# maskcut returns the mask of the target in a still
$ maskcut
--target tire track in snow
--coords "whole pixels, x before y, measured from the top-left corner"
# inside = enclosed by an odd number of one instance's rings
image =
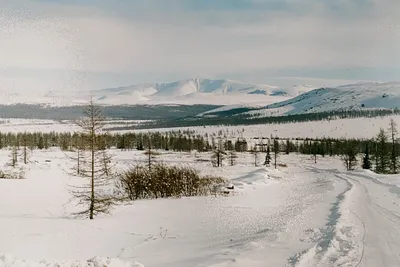
[[[341,172],[337,170],[325,170],[332,173],[335,178],[345,180],[352,185],[351,189],[345,194],[345,198],[341,207],[342,216],[336,226],[334,238],[331,239],[329,249],[325,251],[318,248],[320,242],[312,248],[302,253],[298,258],[297,262],[293,266],[349,266],[353,267],[400,266],[400,256],[399,252],[400,244],[400,215],[399,206],[396,200],[400,197],[399,189],[396,185],[388,184],[373,177],[355,172]],[[322,172],[320,169],[315,172]]]
[[[365,223],[356,213],[352,211],[352,212],[359,220],[362,223],[363,227],[363,232],[362,243],[363,245],[360,259],[359,260],[355,266],[356,267],[360,266],[364,257],[365,250],[366,244],[366,228]]]
[[[345,199],[347,193],[353,188],[353,184],[346,179],[338,175],[339,171],[337,170],[321,170],[314,167],[305,167],[310,171],[318,174],[321,173],[327,173],[327,175],[323,178],[328,179],[328,177],[333,175],[334,177],[338,178],[346,183],[346,187],[344,191],[337,195],[336,200],[332,205],[328,218],[328,222],[326,224],[322,229],[322,235],[314,247],[301,252],[290,258],[288,261],[291,266],[303,266],[304,262],[306,266],[310,266],[310,260],[316,263],[322,261],[324,256],[332,245],[333,240],[337,237],[336,230],[337,232],[337,225],[342,215],[340,209],[342,204]]]
[[[361,265],[364,258],[365,253],[366,243],[367,228],[364,221],[355,211],[351,210],[350,209],[351,214],[353,214],[356,219],[361,223],[362,227],[362,231],[363,231],[361,243],[362,243],[362,247],[361,254],[358,260],[353,267],[357,267]],[[344,179],[350,183],[351,183],[353,188],[357,187],[355,183],[356,183],[360,186],[362,186],[360,182],[350,177],[350,173],[346,173],[345,177],[339,176],[338,174],[334,174],[337,178]],[[373,204],[368,194],[368,190],[364,187],[363,186],[363,190],[367,199],[368,204],[371,205]],[[342,172],[341,175],[345,175]]]
[[[396,203],[392,199],[393,195],[400,196],[399,189],[396,185],[385,183],[372,177],[358,173],[349,173],[348,178],[356,183],[360,187],[364,189],[362,194],[358,197],[358,206],[353,207],[366,224],[367,234],[366,236],[365,256],[359,266],[373,267],[378,266],[400,266],[400,254],[398,253],[400,246],[400,228],[399,224],[400,220],[398,205],[391,205]],[[367,202],[369,205],[359,205]]]

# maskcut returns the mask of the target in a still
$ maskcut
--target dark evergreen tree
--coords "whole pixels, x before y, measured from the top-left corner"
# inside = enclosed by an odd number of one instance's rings
[[[311,152],[313,156],[314,160],[314,163],[317,163],[318,146],[318,143],[317,142],[313,142],[313,143],[311,147]]]
[[[363,160],[362,167],[364,169],[371,169],[372,166],[371,165],[369,149],[368,143],[367,142],[365,149]]]
[[[123,136],[119,136],[119,138],[117,146],[118,149],[125,150],[126,148],[125,135],[121,135]]]
[[[279,141],[275,138],[273,142],[274,150],[274,166],[276,170],[277,167],[277,158],[280,150]]]
[[[390,159],[390,150],[388,146],[388,138],[385,131],[381,127],[379,134],[377,135],[376,142],[376,146],[375,159],[376,163],[375,170],[378,173],[388,173],[389,169]]]
[[[243,152],[248,150],[248,145],[246,140],[244,139],[238,139],[235,143],[235,151],[238,152]]]
[[[393,175],[394,174],[398,173],[398,160],[397,141],[397,134],[398,132],[396,126],[397,126],[393,119],[391,119],[390,122],[389,132],[391,141],[390,158],[390,171]]]
[[[37,148],[41,150],[44,148],[44,142],[43,137],[41,134],[38,139]]]
[[[141,140],[137,143],[136,149],[139,150],[144,150],[143,143]]]
[[[347,171],[354,170],[354,168],[357,164],[357,147],[355,143],[350,141],[346,141],[345,143],[344,141],[344,152],[342,156],[343,163],[345,164]]]
[[[264,165],[269,166],[272,158],[271,159],[270,151],[270,147],[268,144],[267,148],[265,160]]]
[[[291,149],[291,144],[289,139],[287,139],[286,142],[286,154],[288,155],[290,153]]]

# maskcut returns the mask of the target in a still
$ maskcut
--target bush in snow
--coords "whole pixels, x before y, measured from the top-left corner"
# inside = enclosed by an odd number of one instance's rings
[[[25,174],[23,170],[22,169],[18,169],[12,168],[14,169],[6,170],[0,170],[0,179],[23,179],[25,178]]]
[[[214,193],[225,184],[225,180],[219,177],[213,177],[209,176],[205,177],[201,177],[196,169],[188,167],[170,166],[160,163],[153,165],[150,170],[144,166],[137,166],[121,174],[117,185],[130,200],[149,198],[162,198],[173,197],[192,196],[209,195]]]
[[[124,261],[120,259],[116,258],[100,257],[94,257],[90,259],[86,260],[67,261],[63,260],[59,261],[51,260],[31,261],[14,258],[13,256],[0,254],[0,266],[7,267],[5,266],[12,267],[20,266],[51,267],[58,267],[62,266],[67,267],[112,267],[110,266],[117,267],[143,267],[145,266],[135,261]]]

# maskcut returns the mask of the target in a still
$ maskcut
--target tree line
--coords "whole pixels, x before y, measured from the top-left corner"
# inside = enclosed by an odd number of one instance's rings
[[[250,146],[246,138],[238,138],[234,140],[226,136],[222,130],[215,135],[206,134],[202,135],[189,130],[181,131],[130,133],[99,133],[97,138],[99,146],[103,149],[115,148],[123,150],[157,150],[189,152],[194,150],[200,152],[213,151],[213,165],[221,166],[224,159],[229,159],[231,165],[234,164],[236,156],[233,152],[251,152],[258,158],[261,152],[265,152],[269,149],[271,153],[297,153],[315,156],[315,160],[320,156],[345,156],[350,151],[356,155],[367,154],[370,160],[374,160],[372,165],[376,166],[375,171],[379,173],[397,173],[399,168],[397,162],[400,152],[400,144],[397,139],[398,132],[392,119],[387,129],[381,129],[375,138],[365,139],[309,138],[284,139],[277,137],[269,137],[257,138],[255,146]],[[22,150],[21,156],[24,163],[26,163],[29,150],[40,149],[47,149],[51,147],[59,147],[65,151],[78,151],[83,150],[83,144],[88,136],[85,132],[65,133],[50,132],[46,133],[36,132],[0,133],[0,148],[12,147],[12,165],[16,164],[18,151]]]
[[[267,138],[266,145],[264,139],[261,139],[261,143],[256,144],[251,150],[254,155],[257,151],[266,153],[266,162],[269,163],[271,159],[270,150],[276,155],[282,153],[289,154],[293,152],[308,155],[312,155],[317,164],[317,157],[334,156],[340,156],[348,170],[352,170],[359,164],[364,169],[370,169],[377,173],[384,174],[396,174],[400,172],[400,165],[399,161],[400,151],[400,147],[397,126],[393,119],[391,119],[387,129],[381,128],[374,138],[368,139],[342,139],[328,138],[316,139],[308,138],[301,140],[299,138],[282,140],[277,137],[273,138]],[[362,156],[362,160],[357,160],[360,155]]]
[[[198,117],[166,119],[155,120],[151,122],[141,124],[136,126],[128,127],[117,127],[111,129],[113,130],[122,130],[143,129],[164,128],[185,127],[217,125],[223,125],[227,126],[232,125],[243,125],[266,124],[283,124],[290,123],[329,120],[366,117],[366,118],[381,117],[400,114],[400,110],[396,108],[394,109],[365,109],[361,108],[356,110],[342,110],[322,112],[314,112],[298,114],[290,114],[278,116],[259,117],[244,113],[237,114],[235,110],[220,112],[222,113],[206,114],[209,116]]]
[[[201,152],[210,151],[216,147],[217,139],[222,138],[212,136],[210,139],[207,134],[203,136],[199,134],[195,134],[190,131],[171,131],[169,132],[128,133],[123,134],[119,133],[112,134],[108,133],[99,133],[98,138],[101,146],[108,149],[112,147],[123,150],[146,150],[150,147],[152,149],[167,150],[185,152],[189,152],[193,150]],[[15,147],[18,151],[22,148],[31,150],[38,149],[47,149],[51,147],[58,147],[65,151],[75,150],[81,147],[83,142],[87,137],[87,133],[77,132],[73,133],[67,132],[60,133],[52,131],[48,133],[36,132],[0,133],[0,149],[7,147]],[[228,149],[231,147],[238,152],[247,151],[248,148],[246,139],[241,138],[235,141],[227,140],[224,146]]]

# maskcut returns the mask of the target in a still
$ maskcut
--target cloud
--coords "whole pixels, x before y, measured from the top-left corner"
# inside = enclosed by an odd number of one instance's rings
[[[144,75],[150,79],[160,80],[169,77],[179,77],[198,76],[211,77],[235,74],[242,77],[254,73],[267,73],[271,70],[299,69],[396,68],[400,59],[399,2],[392,0],[373,1],[347,0],[325,1],[309,0],[201,0],[183,0],[109,1],[105,0],[91,1],[42,0],[31,2],[8,2],[8,14],[0,14],[0,41],[0,67],[38,69],[59,69],[103,73],[131,73],[133,78]]]
[[[79,45],[77,41],[78,34],[73,31],[77,30],[69,27],[68,22],[63,21],[61,17],[34,14],[36,13],[26,8],[22,5],[17,7],[13,6],[0,6],[3,8],[0,13],[0,67],[5,68],[9,67],[46,69],[69,69],[76,68],[79,57]]]
[[[399,60],[399,33],[390,29],[394,22],[383,16],[369,16],[350,20],[348,16],[335,15],[331,10],[316,4],[306,15],[293,15],[292,11],[262,12],[250,9],[241,12],[236,10],[212,11],[205,10],[160,14],[160,9],[154,15],[150,12],[147,19],[123,17],[91,17],[87,19],[71,19],[71,24],[80,29],[80,39],[86,55],[92,63],[89,68],[105,71],[128,71],[149,70],[159,71],[166,69],[179,71],[210,72],[250,71],[262,68],[349,66],[391,66]]]

